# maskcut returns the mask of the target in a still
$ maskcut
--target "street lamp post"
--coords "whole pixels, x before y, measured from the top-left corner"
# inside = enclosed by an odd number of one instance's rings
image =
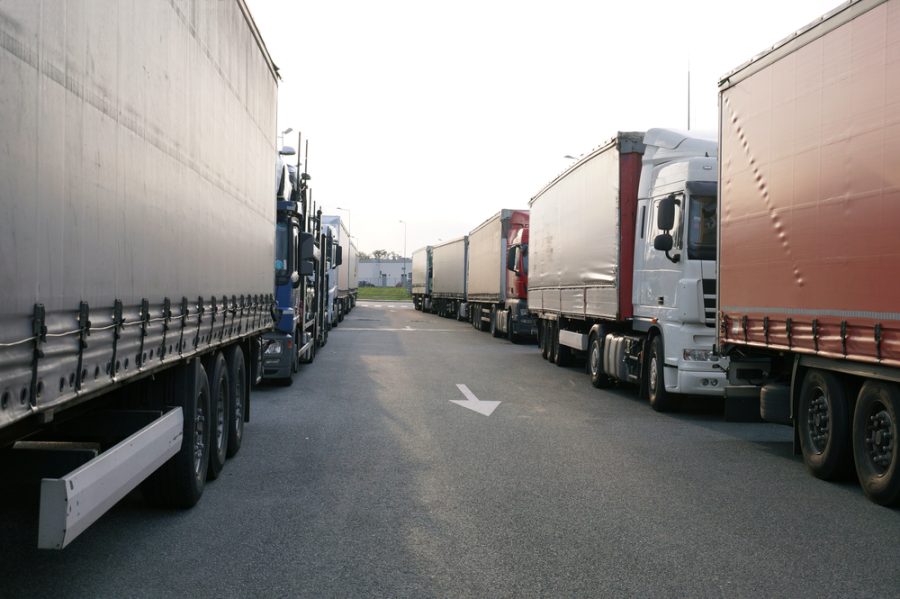
[[[409,287],[409,281],[407,276],[406,265],[406,252],[407,230],[407,224],[403,219],[398,222],[404,225],[404,234],[403,253],[401,257],[402,261],[402,278],[404,281],[404,286]]]
[[[340,207],[336,207],[337,210],[339,210],[347,212],[348,219],[347,226],[348,232],[350,229],[351,212],[349,209],[345,209]]]
[[[294,130],[290,127],[280,132],[280,146],[278,149],[279,151],[283,148],[284,144],[284,136],[292,132]],[[298,150],[299,152],[299,147]]]

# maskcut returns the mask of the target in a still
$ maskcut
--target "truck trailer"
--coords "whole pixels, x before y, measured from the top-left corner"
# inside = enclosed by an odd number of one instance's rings
[[[468,310],[473,326],[483,331],[488,329],[495,338],[505,334],[513,343],[522,338],[536,336],[536,321],[529,311],[527,303],[527,282],[529,215],[527,210],[503,209],[468,234],[466,285]]]
[[[466,305],[466,274],[468,239],[467,235],[459,238],[441,243],[432,247],[432,311],[442,316],[456,318],[460,320],[467,318]]]
[[[275,210],[272,166],[276,151],[277,71],[243,0],[205,1],[206,7],[186,14],[171,3],[132,2],[110,12],[104,3],[81,2],[56,12],[31,1],[5,4],[0,22],[0,80],[16,83],[0,86],[0,271],[0,459],[3,472],[40,483],[39,548],[63,548],[138,484],[152,503],[189,508],[200,499],[207,479],[215,478],[242,443],[244,422],[249,418],[249,388],[259,374],[259,339],[272,325]]]
[[[721,360],[715,352],[716,220],[716,139],[668,129],[652,129],[646,132],[624,132],[583,157],[531,198],[528,288],[528,307],[539,320],[538,331],[541,355],[560,366],[569,364],[574,354],[585,356],[593,385],[601,388],[613,381],[636,382],[655,410],[674,408],[676,394],[722,395],[725,379]]]
[[[336,269],[336,291],[332,308],[336,316],[334,321],[335,325],[343,320],[344,316],[350,312],[355,304],[358,290],[358,262],[356,247],[351,238],[347,228],[340,216],[334,215],[322,216],[324,224],[331,227],[334,242],[341,248],[342,258]]]
[[[867,497],[883,506],[900,504],[898,428],[900,421],[900,280],[894,274],[900,257],[900,239],[895,228],[900,219],[900,87],[900,0],[861,0],[847,3],[720,79],[720,167],[718,331],[721,352],[730,358],[729,385],[754,387],[759,393],[762,419],[793,425],[796,449],[813,475],[823,479],[843,479],[854,470]]]
[[[431,302],[433,271],[432,266],[432,246],[427,246],[416,250],[412,254],[411,290],[414,306],[416,310],[428,312],[431,311]]]

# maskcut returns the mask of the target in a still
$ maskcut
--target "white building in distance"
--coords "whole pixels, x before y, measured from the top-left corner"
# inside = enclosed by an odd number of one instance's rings
[[[360,259],[358,263],[358,276],[360,286],[391,287],[408,287],[408,280],[411,274],[411,258],[397,259],[373,259]]]

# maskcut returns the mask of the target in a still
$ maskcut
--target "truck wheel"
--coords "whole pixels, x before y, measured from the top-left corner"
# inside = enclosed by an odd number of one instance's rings
[[[174,375],[173,398],[175,404],[182,407],[184,419],[182,444],[179,452],[163,465],[145,481],[142,488],[145,496],[151,503],[164,507],[192,508],[202,496],[209,464],[210,440],[209,420],[210,408],[210,390],[205,370],[197,358],[178,368]]]
[[[209,456],[210,460],[207,476],[210,481],[217,478],[224,467],[227,455],[229,424],[229,407],[232,402],[230,398],[232,388],[230,382],[227,363],[222,353],[218,351],[209,363],[210,414],[209,425],[211,435]]]
[[[555,356],[554,362],[560,367],[567,367],[571,365],[573,361],[573,352],[571,348],[561,343],[560,342],[560,321],[557,320],[555,324],[553,338],[554,340]]]
[[[510,311],[507,315],[506,323],[507,335],[510,342],[514,344],[518,344],[519,340],[519,336],[515,333],[513,327],[512,312]]]
[[[542,339],[541,352],[544,359],[549,361],[552,347],[550,331],[551,333],[550,320],[542,320],[541,323]]]
[[[656,411],[660,412],[664,412],[672,410],[674,406],[672,396],[666,391],[664,381],[664,357],[662,337],[658,335],[652,338],[650,346],[650,352],[648,357],[646,371],[648,396],[651,407]]]
[[[812,369],[807,372],[802,385],[799,400],[797,419],[800,441],[805,464],[813,475],[824,480],[832,480],[841,477],[847,473],[850,463],[850,426],[848,404],[844,387],[841,380],[834,373]]]
[[[900,504],[900,460],[898,454],[898,415],[900,415],[900,388],[896,384],[877,381],[867,381],[860,390],[854,412],[852,431],[853,454],[859,481],[867,497],[873,502],[886,506],[894,506]]]
[[[549,326],[548,326],[550,346],[549,361],[556,364],[558,359],[560,346],[559,344],[558,329],[558,321],[549,321]]]
[[[228,440],[226,456],[230,458],[237,454],[241,446],[246,408],[249,397],[249,390],[247,384],[246,369],[244,355],[240,347],[235,343],[225,354],[229,376],[232,387],[231,400],[228,413]]]
[[[299,362],[302,364],[311,364],[314,360],[316,352],[316,344],[314,341],[307,350],[300,355]],[[311,338],[315,339],[315,334],[314,332]],[[301,334],[301,339],[305,338]]]
[[[490,315],[490,332],[492,337],[497,338],[502,335],[497,325],[497,312],[496,308],[492,307]]]
[[[612,381],[603,370],[603,352],[601,335],[595,334],[591,335],[589,343],[588,368],[592,385],[596,388],[606,388],[612,385]]]

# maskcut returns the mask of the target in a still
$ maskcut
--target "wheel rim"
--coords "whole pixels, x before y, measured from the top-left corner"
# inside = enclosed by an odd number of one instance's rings
[[[866,455],[876,473],[882,475],[890,469],[893,459],[894,440],[896,433],[894,421],[885,406],[880,402],[874,402],[867,412],[865,422],[865,441]]]
[[[649,390],[651,395],[655,395],[657,390],[658,380],[658,358],[655,354],[651,355],[649,369]]]
[[[596,341],[593,342],[591,347],[590,362],[591,372],[593,376],[597,376],[599,372],[600,354],[599,345]]]
[[[227,396],[227,382],[224,376],[219,379],[217,394],[216,409],[216,432],[217,436],[216,443],[217,450],[221,452],[224,446],[225,429],[227,421],[225,399]]]
[[[198,404],[194,421],[194,466],[195,474],[199,477],[202,471],[203,460],[205,453],[205,444],[204,440],[205,436],[206,420],[206,416],[204,408],[203,394],[198,395]]]
[[[243,417],[243,387],[244,373],[242,369],[238,371],[234,388],[234,412],[233,416],[234,420],[234,430],[236,438],[240,439],[242,433]]]
[[[807,411],[808,439],[812,447],[816,453],[822,453],[827,447],[830,436],[830,404],[829,399],[824,389],[820,388],[816,388],[812,399],[810,400]]]

